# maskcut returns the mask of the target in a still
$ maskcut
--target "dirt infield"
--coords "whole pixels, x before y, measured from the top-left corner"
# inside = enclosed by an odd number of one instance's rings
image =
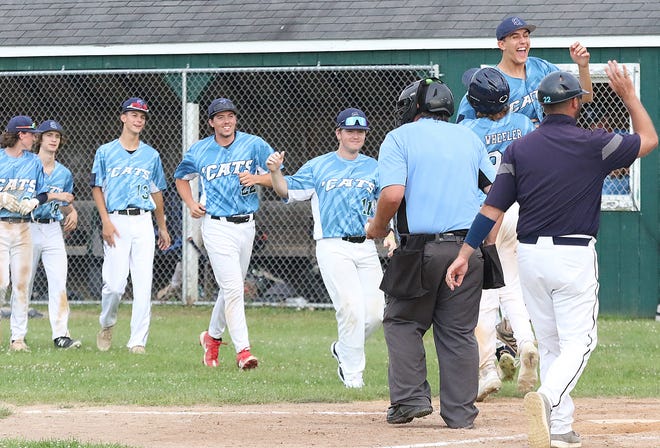
[[[403,425],[389,425],[385,423],[386,402],[323,403],[209,407],[169,407],[165,408],[113,406],[101,407],[57,407],[52,405],[17,407],[5,404],[14,414],[0,421],[0,438],[39,440],[46,439],[71,439],[99,443],[118,443],[136,447],[154,448],[253,447],[416,447],[527,447],[522,399],[495,399],[479,405],[480,413],[474,430],[451,430],[445,427],[437,411],[425,418]],[[582,434],[584,448],[656,448],[660,446],[660,399],[619,399],[615,398],[593,399],[575,399],[577,409],[574,429]]]

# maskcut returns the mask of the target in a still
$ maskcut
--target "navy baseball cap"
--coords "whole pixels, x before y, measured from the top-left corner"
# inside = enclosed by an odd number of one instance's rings
[[[122,114],[129,111],[136,111],[143,112],[147,114],[149,113],[149,108],[147,104],[143,99],[136,97],[132,97],[123,102],[121,112]]]
[[[36,125],[32,119],[32,118],[28,116],[21,115],[11,118],[7,126],[6,131],[12,133],[24,132],[31,133],[37,133],[41,132],[36,129]]]
[[[347,129],[368,130],[370,129],[367,118],[364,112],[359,109],[353,108],[349,108],[344,110],[339,113],[336,119],[336,127],[342,129]]]
[[[237,114],[237,110],[235,106],[231,100],[226,98],[218,98],[213,100],[209,106],[208,111],[208,118],[210,119],[218,113],[226,111],[231,111]]]
[[[41,133],[49,132],[50,131],[54,131],[58,132],[62,135],[64,135],[64,131],[62,127],[57,121],[53,120],[47,120],[43,122],[37,127],[37,131]]]
[[[537,27],[534,25],[529,24],[519,17],[515,16],[504,18],[504,20],[497,26],[496,33],[497,40],[502,40],[510,34],[520,29],[527,29],[530,33],[534,31]]]

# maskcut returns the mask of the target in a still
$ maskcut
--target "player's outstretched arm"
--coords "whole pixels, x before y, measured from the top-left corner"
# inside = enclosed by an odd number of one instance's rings
[[[653,123],[648,113],[637,96],[633,85],[632,78],[625,65],[619,66],[616,60],[609,61],[604,73],[608,76],[610,88],[620,97],[627,109],[631,117],[633,131],[640,136],[640,150],[637,158],[644,157],[654,150],[658,145],[658,136]]]
[[[248,171],[238,173],[240,184],[244,186],[251,186],[258,185],[266,187],[272,187],[270,175],[268,173],[262,174],[253,174]]]
[[[271,186],[278,195],[283,198],[288,198],[288,185],[281,171],[281,167],[284,161],[285,151],[280,152],[275,152],[268,157],[266,164],[270,172]]]

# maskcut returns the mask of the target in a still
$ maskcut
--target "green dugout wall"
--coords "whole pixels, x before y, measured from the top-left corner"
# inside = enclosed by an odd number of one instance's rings
[[[633,317],[654,317],[660,294],[659,238],[660,234],[660,196],[659,192],[660,156],[657,150],[641,161],[641,211],[605,211],[601,213],[601,223],[597,247],[599,255],[601,313]],[[497,49],[464,50],[367,51],[363,52],[251,54],[235,55],[210,54],[190,55],[45,57],[33,58],[0,58],[0,71],[60,70],[64,67],[68,70],[127,69],[156,69],[173,68],[314,66],[351,65],[411,65],[437,64],[444,79],[458,98],[465,92],[460,80],[464,70],[483,64],[497,64],[500,55]],[[591,63],[606,63],[610,58],[625,63],[637,63],[640,67],[640,96],[656,126],[660,129],[660,52],[658,48],[590,48]],[[567,49],[533,49],[530,54],[560,64],[571,62]],[[394,97],[399,92],[391,92]]]

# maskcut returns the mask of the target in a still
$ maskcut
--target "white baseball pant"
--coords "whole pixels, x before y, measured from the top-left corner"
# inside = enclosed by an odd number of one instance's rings
[[[210,336],[220,339],[227,327],[236,353],[250,347],[244,304],[244,280],[248,270],[254,241],[255,229],[254,219],[244,223],[233,223],[222,220],[213,219],[208,215],[203,217],[202,227],[202,234],[204,243],[214,275],[216,281],[219,287],[217,298],[212,312],[208,330]]]
[[[506,286],[498,289],[483,290],[480,304],[478,324],[474,332],[478,342],[480,355],[479,362],[480,369],[496,360],[496,326],[498,318],[498,311],[501,305],[504,314],[508,317],[519,348],[526,341],[534,342],[534,335],[523,297],[520,283],[517,254],[518,244],[516,230],[519,207],[518,203],[514,203],[505,214],[504,218],[496,239],[496,245],[499,257],[502,264]]]
[[[598,268],[594,237],[587,247],[554,245],[551,237],[540,237],[536,244],[519,244],[518,256],[523,294],[536,333],[540,358],[540,373],[541,385],[538,391],[550,399],[552,405],[551,420],[551,434],[562,434],[572,430],[574,406],[570,393],[577,383],[597,342],[598,290]]]
[[[61,225],[56,221],[51,223],[31,223],[30,227],[33,244],[32,274],[30,281],[28,294],[32,295],[34,280],[40,260],[42,261],[46,275],[48,286],[48,310],[52,333],[52,339],[64,336],[69,336],[68,325],[70,310],[68,300],[66,284],[68,271],[66,250]]]
[[[11,279],[12,288],[11,299],[11,316],[10,320],[11,334],[11,340],[23,339],[27,333],[29,301],[28,286],[31,275],[32,263],[32,241],[28,222],[22,223],[12,223],[0,221],[0,297],[4,298]]]
[[[335,309],[338,328],[338,341],[336,347],[341,363],[342,370],[347,379],[360,378],[366,364],[364,346],[366,338],[381,326],[384,312],[384,295],[379,287],[383,276],[383,272],[373,239],[360,243],[353,243],[337,238],[325,238],[316,241],[316,252],[317,260],[323,280]]]
[[[104,240],[104,258],[102,271],[103,281],[101,311],[99,322],[103,328],[112,326],[116,324],[119,304],[125,290],[130,271],[133,290],[133,298],[131,324],[131,334],[126,347],[145,346],[148,338],[150,321],[151,303],[151,294],[155,245],[155,236],[151,213],[147,212],[140,215],[129,216],[110,213],[110,219],[119,233],[121,237],[114,236],[115,246],[111,247]]]

